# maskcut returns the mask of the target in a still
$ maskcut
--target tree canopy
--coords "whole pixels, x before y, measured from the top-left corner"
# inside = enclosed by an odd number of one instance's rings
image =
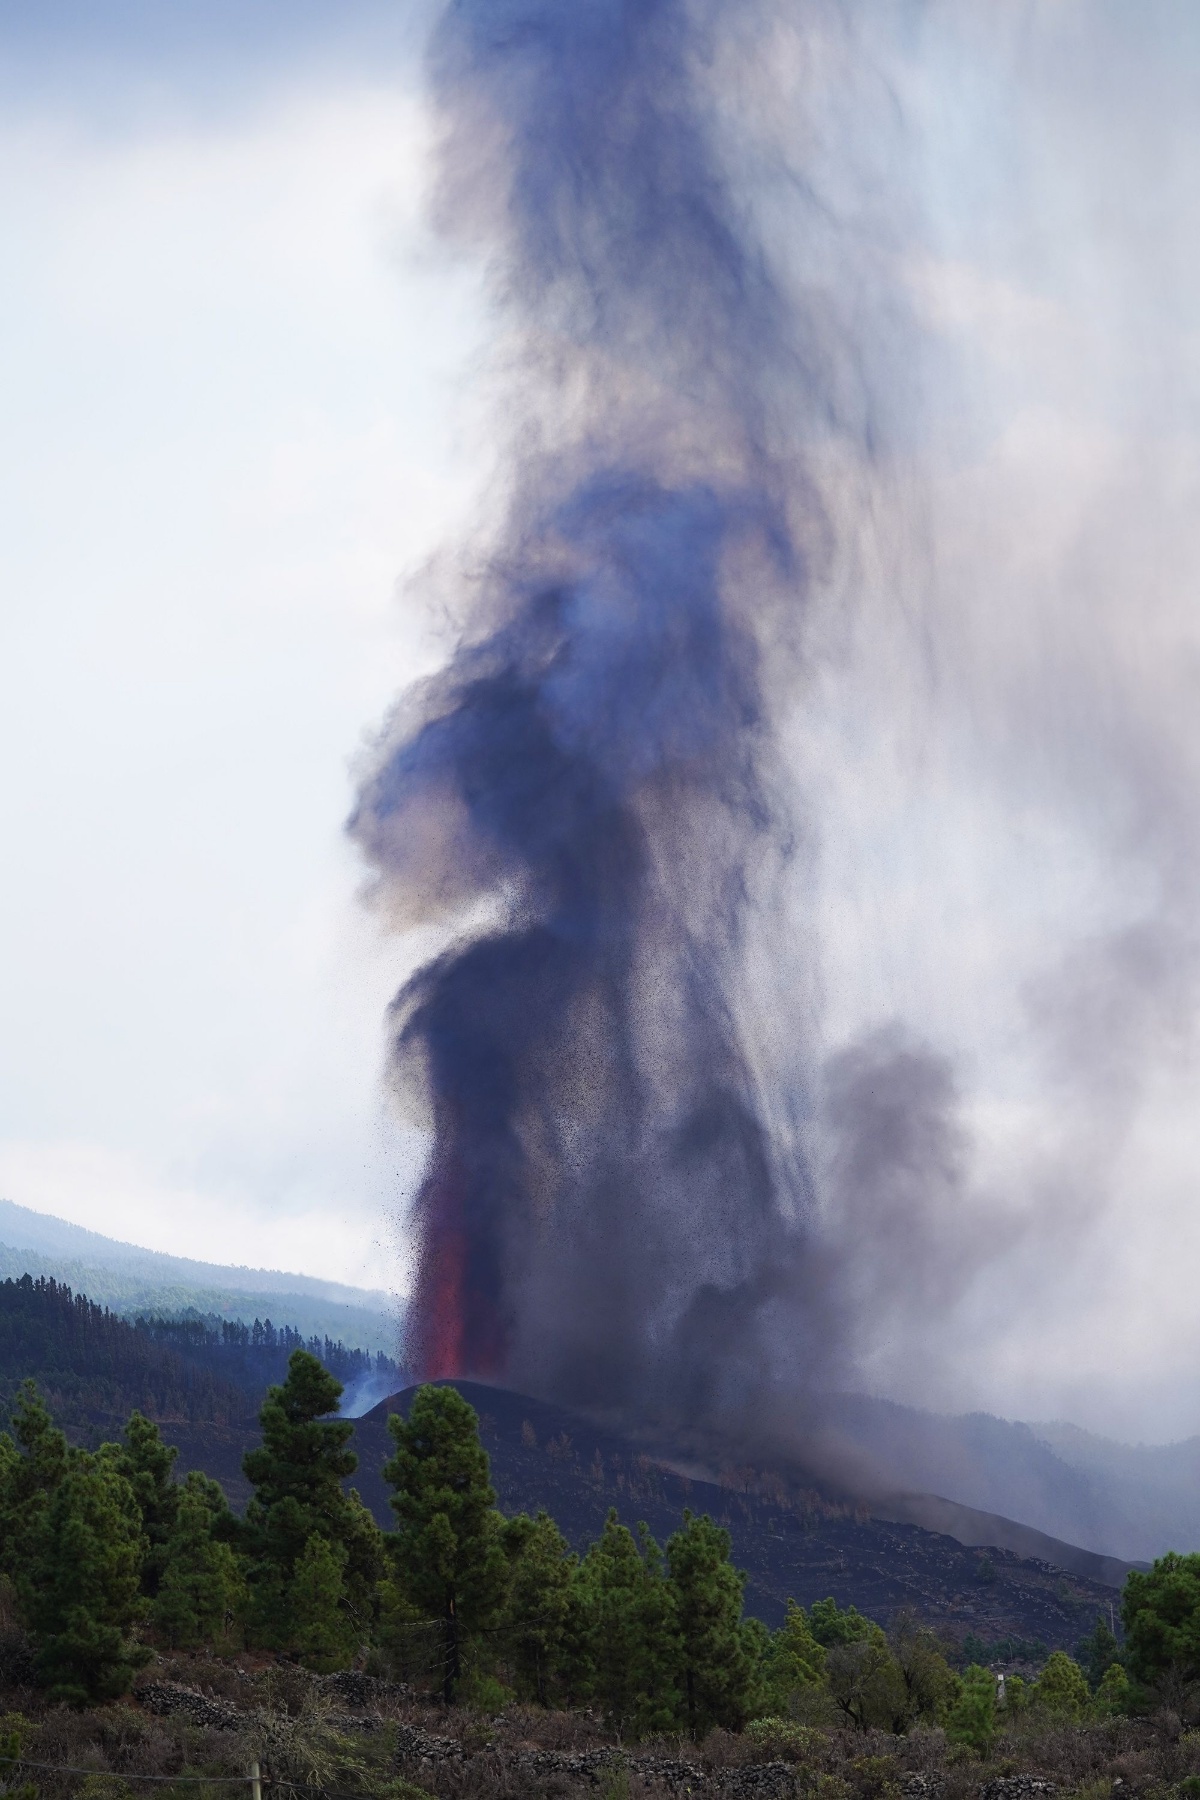
[[[1130,1672],[1142,1681],[1151,1682],[1170,1674],[1187,1683],[1200,1677],[1200,1552],[1184,1555],[1172,1552],[1156,1560],[1149,1572],[1134,1570],[1128,1574],[1122,1596],[1121,1613],[1125,1634],[1125,1659]]]

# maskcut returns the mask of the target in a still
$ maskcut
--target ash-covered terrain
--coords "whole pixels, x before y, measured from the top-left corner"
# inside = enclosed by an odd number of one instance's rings
[[[598,1533],[610,1506],[629,1524],[644,1520],[660,1543],[677,1527],[684,1509],[710,1514],[730,1530],[735,1562],[748,1573],[746,1609],[774,1627],[782,1620],[789,1596],[806,1606],[828,1594],[884,1622],[904,1607],[961,1637],[970,1632],[987,1642],[1008,1638],[1039,1640],[1049,1648],[1073,1647],[1101,1610],[1107,1616],[1128,1565],[1043,1539],[1060,1564],[998,1548],[968,1548],[946,1534],[873,1516],[862,1506],[829,1499],[814,1491],[797,1492],[771,1471],[740,1468],[713,1482],[689,1477],[650,1457],[635,1442],[592,1425],[582,1416],[500,1388],[456,1380],[453,1384],[477,1410],[500,1507],[505,1512],[549,1510],[572,1545],[582,1551]],[[387,1490],[378,1473],[390,1449],[387,1415],[407,1410],[414,1388],[382,1402],[356,1424],[354,1444],[361,1462],[353,1482],[382,1524],[389,1524]]]

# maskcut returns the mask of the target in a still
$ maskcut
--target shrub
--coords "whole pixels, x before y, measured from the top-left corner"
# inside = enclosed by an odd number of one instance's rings
[[[461,1700],[481,1713],[494,1715],[502,1712],[516,1699],[513,1691],[494,1675],[480,1671],[471,1671],[464,1677],[459,1691]]]
[[[766,1760],[785,1760],[800,1764],[814,1764],[822,1758],[826,1744],[826,1738],[822,1732],[812,1727],[799,1724],[789,1719],[774,1717],[765,1717],[750,1722],[745,1728],[744,1735]]]
[[[12,1776],[16,1775],[27,1729],[27,1721],[19,1714],[8,1713],[0,1721],[0,1789],[8,1800],[37,1800],[37,1787],[31,1782],[21,1783],[13,1781]]]

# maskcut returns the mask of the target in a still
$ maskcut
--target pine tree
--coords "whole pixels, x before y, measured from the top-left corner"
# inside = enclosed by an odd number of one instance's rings
[[[504,1547],[510,1563],[509,1589],[501,1635],[518,1695],[544,1706],[568,1699],[578,1658],[581,1621],[577,1588],[578,1562],[552,1518],[542,1509],[533,1520],[524,1514],[507,1521],[503,1531]]]
[[[1086,1679],[1080,1666],[1063,1651],[1057,1650],[1049,1656],[1032,1690],[1031,1699],[1036,1706],[1053,1717],[1074,1720],[1082,1719],[1087,1711],[1090,1697]]]
[[[589,1549],[580,1567],[580,1588],[587,1621],[589,1691],[616,1729],[638,1735],[670,1729],[676,1721],[680,1697],[677,1682],[681,1648],[673,1595],[663,1572],[661,1553],[644,1525],[639,1527],[639,1539],[618,1522],[616,1511],[610,1509],[601,1538]]]
[[[1131,1685],[1124,1667],[1118,1662],[1112,1662],[1106,1669],[1093,1700],[1093,1709],[1096,1715],[1102,1718],[1119,1716],[1128,1713],[1132,1699]]]
[[[342,1608],[359,1644],[367,1642],[372,1636],[379,1604],[379,1584],[387,1569],[385,1537],[355,1488],[344,1495],[344,1507],[339,1517],[336,1542],[345,1552]]]
[[[934,1632],[927,1626],[921,1625],[913,1611],[906,1609],[893,1616],[888,1633],[889,1642],[903,1681],[905,1693],[903,1724],[905,1731],[916,1719],[939,1722],[956,1696],[957,1682]]]
[[[996,1701],[996,1679],[988,1669],[972,1664],[962,1675],[960,1693],[949,1711],[946,1728],[947,1739],[952,1743],[966,1745],[985,1760],[990,1753],[997,1734]]]
[[[247,1556],[251,1596],[250,1623],[256,1640],[273,1649],[294,1648],[298,1624],[292,1608],[293,1585],[298,1564],[314,1534],[343,1553],[341,1610],[349,1633],[360,1643],[369,1633],[383,1558],[383,1537],[355,1492],[344,1493],[341,1482],[357,1468],[357,1456],[346,1447],[354,1428],[350,1421],[332,1417],[343,1389],[310,1352],[297,1348],[290,1357],[286,1382],[270,1388],[260,1412],[263,1444],[243,1457],[243,1467],[255,1490],[246,1512],[242,1538]]]
[[[346,1549],[315,1533],[308,1541],[296,1565],[289,1596],[294,1625],[292,1638],[305,1666],[323,1674],[349,1665],[359,1642],[345,1607],[344,1570],[348,1559]]]
[[[55,1425],[32,1380],[22,1384],[12,1421],[14,1434],[0,1436],[0,1571],[11,1577],[20,1591],[28,1576],[35,1541],[52,1496],[66,1475],[71,1456],[65,1436]]]
[[[246,1584],[241,1562],[228,1539],[232,1516],[219,1484],[201,1473],[191,1472],[178,1490],[175,1520],[165,1544],[160,1578],[153,1608],[153,1622],[175,1648],[194,1648],[204,1644],[230,1646],[245,1608]]]
[[[697,1519],[685,1510],[682,1528],[673,1534],[666,1547],[674,1614],[682,1649],[682,1689],[685,1727],[694,1740],[716,1725],[737,1731],[746,1720],[757,1660],[742,1623],[745,1576],[734,1569],[730,1561],[731,1536],[707,1515]]]
[[[113,1698],[127,1690],[133,1673],[148,1657],[129,1637],[143,1610],[139,1589],[145,1546],[138,1503],[129,1484],[106,1458],[76,1452],[50,1497],[36,1532],[34,1552],[24,1585],[26,1611],[38,1645],[36,1661],[39,1677],[54,1697],[76,1704]]]
[[[1142,1682],[1167,1682],[1180,1691],[1200,1676],[1200,1553],[1167,1553],[1155,1561],[1149,1571],[1130,1570],[1122,1590],[1121,1613],[1125,1634],[1125,1662],[1131,1674]]]
[[[403,1596],[429,1618],[441,1621],[443,1640],[443,1697],[451,1702],[461,1674],[464,1640],[498,1624],[505,1598],[507,1567],[487,1456],[480,1443],[475,1410],[452,1388],[426,1385],[417,1390],[407,1420],[392,1414],[388,1422],[396,1450],[381,1472],[394,1491],[391,1502],[398,1524],[393,1542],[395,1581]]]
[[[841,1610],[831,1596],[813,1603],[808,1613],[808,1629],[817,1643],[827,1649],[839,1645],[867,1641],[880,1633],[880,1627],[852,1606]]]
[[[1116,1636],[1102,1614],[1098,1612],[1092,1632],[1076,1646],[1077,1660],[1084,1670],[1089,1686],[1093,1693],[1097,1691],[1109,1667],[1120,1660],[1120,1649]]]
[[[173,1479],[173,1467],[179,1451],[163,1441],[158,1425],[135,1410],[126,1424],[124,1444],[104,1447],[116,1469],[129,1483],[138,1502],[147,1549],[141,1577],[142,1592],[151,1599],[157,1594],[166,1557],[167,1542],[175,1523],[179,1502],[179,1490]]]
[[[850,1723],[860,1730],[875,1728],[897,1733],[904,1729],[907,1709],[907,1692],[900,1667],[888,1648],[883,1632],[874,1624],[870,1636],[855,1638],[829,1647],[826,1659],[826,1684],[834,1701]]]
[[[445,1633],[442,1621],[428,1616],[409,1596],[407,1585],[392,1572],[379,1583],[378,1598],[379,1602],[375,1641],[386,1657],[395,1678],[404,1683],[424,1680],[433,1666],[444,1667]]]
[[[786,1716],[793,1710],[793,1697],[802,1689],[819,1689],[823,1683],[825,1670],[825,1650],[812,1634],[806,1612],[794,1599],[788,1598],[784,1624],[772,1636],[763,1660],[763,1709],[767,1715]]]

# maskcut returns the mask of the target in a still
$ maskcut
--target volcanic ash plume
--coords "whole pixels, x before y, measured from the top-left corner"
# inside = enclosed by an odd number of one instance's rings
[[[798,1158],[785,1166],[771,1144],[734,1006],[746,919],[759,871],[787,856],[791,829],[776,800],[763,686],[767,646],[783,652],[803,605],[819,518],[793,456],[798,424],[828,415],[813,322],[785,301],[724,171],[713,75],[718,8],[670,0],[461,0],[446,12],[433,44],[433,74],[446,125],[442,201],[447,226],[488,241],[496,295],[508,323],[514,448],[507,522],[481,577],[473,625],[445,672],[409,702],[366,779],[351,827],[389,893],[407,910],[490,917],[412,978],[396,1001],[396,1058],[428,1083],[436,1143],[415,1213],[420,1247],[408,1353],[422,1374],[496,1377],[577,1404],[652,1406],[697,1419],[716,1417],[766,1380],[786,1339],[793,1363],[805,1362],[816,1274],[805,1231],[805,1178]]]

